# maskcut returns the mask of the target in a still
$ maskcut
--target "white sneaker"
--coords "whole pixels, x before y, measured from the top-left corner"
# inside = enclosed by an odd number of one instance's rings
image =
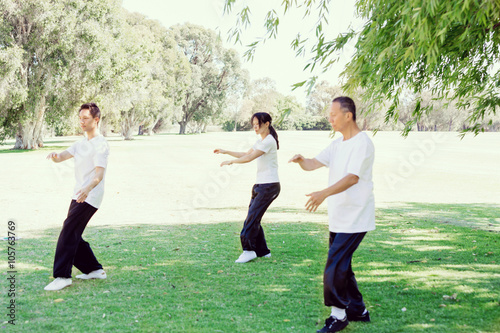
[[[267,253],[269,254],[263,256],[263,257],[268,258],[272,257],[271,256],[271,253]]]
[[[245,263],[257,258],[256,252],[254,251],[243,251],[243,252],[235,262],[238,263]]]
[[[72,284],[72,282],[71,278],[63,278],[57,277],[59,278],[55,278],[54,281],[53,281],[45,287],[44,286],[44,290],[49,291],[55,291],[60,290]]]
[[[99,269],[86,274],[77,275],[76,278],[81,279],[85,279],[83,280],[90,279],[105,279],[108,277],[103,269]]]

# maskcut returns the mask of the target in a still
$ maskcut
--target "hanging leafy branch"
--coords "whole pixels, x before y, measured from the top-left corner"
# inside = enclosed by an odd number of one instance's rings
[[[444,0],[356,0],[357,15],[366,21],[363,27],[356,31],[351,28],[334,38],[327,38],[325,31],[329,24],[329,9],[334,5],[332,0],[284,0],[281,5],[283,17],[293,8],[302,11],[306,18],[314,13],[317,17],[314,36],[304,37],[307,27],[298,26],[297,36],[291,43],[291,48],[299,56],[310,54],[310,59],[304,69],[311,72],[312,77],[308,80],[294,84],[295,88],[307,85],[310,92],[316,81],[315,71],[327,72],[338,60],[348,43],[354,45],[354,55],[343,71],[344,89],[349,92],[360,88],[365,92],[364,99],[371,102],[372,111],[384,104],[388,106],[385,117],[386,122],[397,122],[399,118],[398,106],[403,92],[409,90],[417,96],[415,107],[403,130],[404,136],[410,131],[423,115],[433,112],[432,106],[422,107],[421,93],[431,90],[437,99],[454,103],[463,112],[467,113],[468,127],[463,131],[477,134],[485,129],[499,110],[500,104],[500,15],[500,0],[466,0],[459,2]],[[277,38],[280,18],[275,9],[271,9],[265,19],[266,35],[249,45],[246,55],[250,60],[259,45],[271,38]],[[243,30],[250,25],[250,7],[246,6],[240,13],[229,37],[240,43]],[[237,0],[226,0],[225,13],[231,13]]]

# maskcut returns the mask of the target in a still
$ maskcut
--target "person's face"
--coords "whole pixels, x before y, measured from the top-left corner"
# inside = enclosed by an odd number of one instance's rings
[[[90,112],[90,110],[86,109],[82,109],[79,114],[80,124],[81,127],[84,132],[89,132],[94,130],[97,126],[99,118],[93,118]]]
[[[330,108],[329,117],[329,121],[333,129],[336,131],[342,132],[342,131],[345,127],[349,119],[350,112],[343,112],[340,106],[340,103],[336,102],[335,102],[331,104]]]
[[[253,128],[256,133],[256,134],[260,134],[264,133],[269,126],[269,122],[263,123],[265,124],[260,125],[258,120],[255,116],[252,120],[252,122]]]

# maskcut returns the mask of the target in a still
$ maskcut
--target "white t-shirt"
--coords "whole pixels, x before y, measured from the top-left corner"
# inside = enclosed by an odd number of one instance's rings
[[[109,155],[109,146],[104,136],[99,135],[89,140],[85,137],[81,140],[77,141],[70,147],[66,151],[70,153],[74,158],[76,185],[75,183],[74,192],[72,199],[76,200],[78,197],[77,192],[89,185],[89,183],[95,178],[95,167],[102,167],[106,169]],[[99,184],[91,190],[85,202],[98,209],[103,199],[104,189],[105,172],[103,178]]]
[[[264,139],[260,138],[256,142],[253,147],[254,150],[259,150],[265,153],[257,158],[257,171],[256,184],[260,184],[273,183],[279,182],[278,171],[277,148],[277,142],[271,134],[268,134]]]
[[[343,136],[335,140],[325,149],[315,157],[321,163],[329,168],[329,186],[333,185],[348,174],[353,174],[359,177],[359,182],[345,191],[328,197],[327,197],[329,221],[329,228],[331,232],[340,233],[357,233],[370,231],[375,229],[375,208],[373,191],[372,172],[374,157],[374,147],[372,142],[366,133],[360,132],[349,140],[343,141]]]

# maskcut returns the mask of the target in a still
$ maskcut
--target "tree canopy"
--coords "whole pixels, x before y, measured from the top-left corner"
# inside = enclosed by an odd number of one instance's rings
[[[178,120],[180,127],[180,134],[185,134],[187,123],[193,121],[203,128],[209,120],[220,115],[225,107],[227,96],[245,89],[248,73],[241,68],[239,56],[234,50],[222,48],[222,42],[215,32],[193,24],[171,26],[171,31],[179,47],[189,62],[192,74],[191,83],[182,101],[182,111]]]
[[[206,124],[217,119],[223,112],[228,98],[245,88],[247,73],[241,69],[238,54],[233,50],[224,48],[216,33],[203,27],[187,24],[168,28],[138,13],[130,13],[121,7],[121,0],[0,0],[0,144],[7,138],[16,138],[15,149],[35,149],[42,146],[45,129],[54,130],[56,135],[78,133],[76,109],[82,104],[91,101],[96,102],[102,110],[101,130],[105,136],[110,131],[121,133],[125,139],[130,139],[139,126],[141,131],[148,134],[176,120],[181,123],[181,134],[189,123]]]
[[[452,103],[466,114],[468,126],[463,131],[481,132],[492,123],[492,119],[500,108],[500,0],[466,0],[459,2],[444,0],[356,0],[357,14],[366,21],[360,30],[350,28],[336,37],[328,39],[329,9],[342,3],[329,0],[283,0],[282,5],[284,16],[293,8],[303,11],[305,16],[318,15],[314,37],[302,38],[308,27],[299,26],[297,36],[290,44],[298,54],[310,53],[311,59],[304,68],[312,72],[319,67],[324,73],[332,67],[348,43],[354,43],[354,55],[343,71],[343,87],[348,93],[360,88],[364,93],[364,101],[370,101],[372,109],[380,108],[382,104],[390,104],[385,109],[385,122],[398,122],[402,95],[409,90],[415,97],[414,107],[402,133],[407,134],[424,116],[432,111],[434,103],[424,104],[424,92],[431,91],[434,99]],[[265,40],[277,36],[281,17],[275,9],[270,9],[264,20],[268,35],[250,44],[246,56],[251,57],[257,46]],[[229,33],[238,42],[244,29],[250,22],[250,7],[246,6],[239,11],[234,28]],[[298,83],[296,87],[308,84],[311,89],[317,79],[313,74],[310,80]],[[237,0],[226,0],[226,13],[231,11]]]

